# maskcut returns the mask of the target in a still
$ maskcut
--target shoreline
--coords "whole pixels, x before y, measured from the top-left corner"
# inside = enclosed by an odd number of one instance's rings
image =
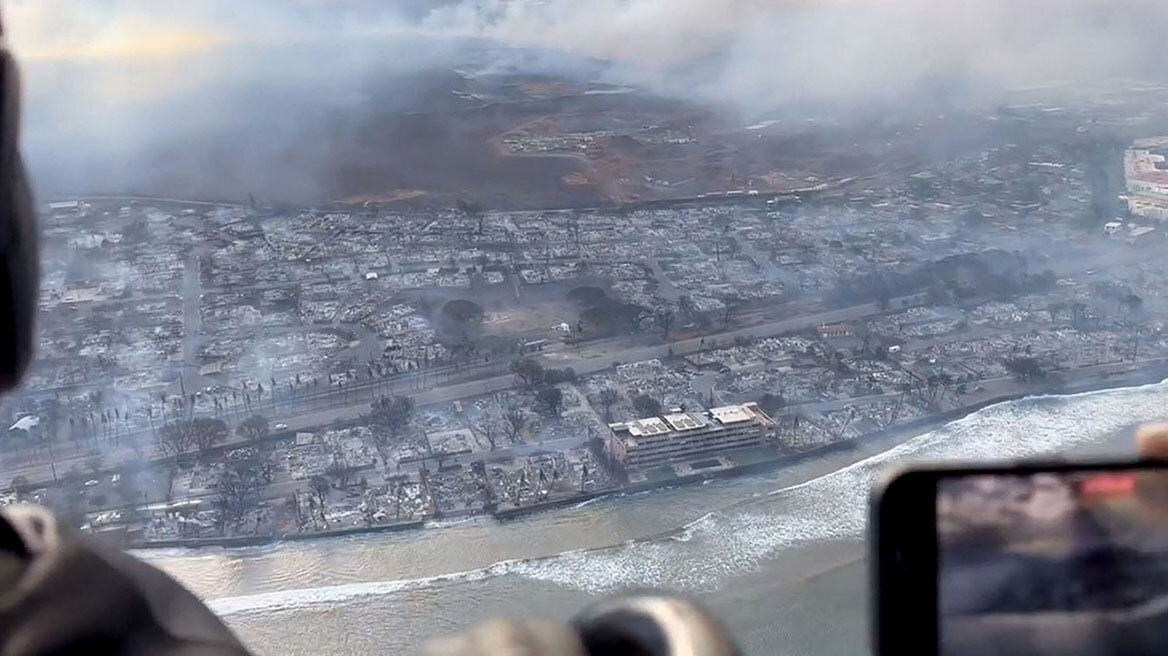
[[[885,440],[892,442],[888,448],[994,405],[1030,398],[1079,394],[1158,383],[1168,378],[1168,362],[1162,361],[1139,368],[1112,373],[1095,371],[1080,371],[1082,379],[1073,381],[1076,371],[1059,372],[1066,378],[1072,378],[1055,389],[1023,391],[1001,394],[959,407],[921,417],[906,423],[798,453],[784,454],[730,468],[666,480],[649,481],[606,490],[598,490],[521,507],[471,514],[466,517],[490,517],[501,523],[598,499],[617,498],[649,491],[692,485],[711,480],[736,478],[783,469],[817,457],[855,450],[867,445]],[[331,538],[370,533],[401,532],[426,528],[431,520],[425,519],[372,526],[349,527],[306,533],[200,538],[127,542],[121,546],[127,549],[144,550],[148,549],[217,547],[232,548],[268,545],[286,541],[300,541]],[[440,520],[441,515],[431,519]]]

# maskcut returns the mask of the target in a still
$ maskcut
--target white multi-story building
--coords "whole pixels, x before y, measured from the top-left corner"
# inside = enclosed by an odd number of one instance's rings
[[[1133,215],[1149,219],[1160,221],[1164,221],[1168,220],[1168,200],[1161,200],[1144,197],[1129,197],[1128,202],[1129,210]]]
[[[1168,141],[1165,137],[1137,141],[1125,152],[1124,163],[1125,183],[1129,195],[1127,199],[1129,212],[1135,216],[1160,221],[1168,220],[1168,170],[1164,156],[1151,150],[1163,148]]]
[[[761,446],[776,424],[755,402],[716,408],[701,412],[678,411],[658,417],[651,417],[608,425],[612,432],[609,442],[609,450],[617,460],[628,469],[641,469],[720,453],[739,448]]]

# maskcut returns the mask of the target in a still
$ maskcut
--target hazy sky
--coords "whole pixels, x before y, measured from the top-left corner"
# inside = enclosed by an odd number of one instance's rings
[[[202,0],[180,3],[151,0],[3,0],[11,40],[26,58],[63,60],[183,56],[233,43],[279,43],[376,34],[389,38],[401,33],[488,37],[510,45],[534,45],[654,67],[685,64],[710,55],[726,59],[726,74],[764,66],[774,74],[805,79],[819,76],[840,87],[875,85],[882,79],[899,79],[955,70],[1006,79],[1029,77],[1026,68],[1044,75],[1113,70],[1114,64],[1139,65],[1155,28],[1163,27],[1168,10],[1160,0],[588,0],[477,0],[437,2],[422,0]]]
[[[1163,39],[1168,32],[1168,1],[1148,0],[472,0],[462,1],[378,0],[1,0],[8,36],[25,63],[30,112],[26,141],[34,170],[71,186],[110,186],[142,164],[135,157],[162,144],[179,157],[202,135],[236,135],[251,125],[261,129],[254,165],[259,172],[268,154],[281,151],[279,140],[301,138],[292,122],[360,100],[373,79],[455,62],[465,37],[609,60],[616,80],[758,117],[793,101],[830,101],[862,107],[874,101],[896,103],[933,81],[989,96],[1005,88],[1062,82],[1097,83],[1120,77],[1160,76],[1165,66]],[[192,156],[191,167],[206,166],[205,160]]]

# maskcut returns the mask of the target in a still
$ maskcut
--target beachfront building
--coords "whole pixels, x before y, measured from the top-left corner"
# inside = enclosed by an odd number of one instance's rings
[[[1168,139],[1161,137],[1137,140],[1124,154],[1124,169],[1127,191],[1128,210],[1133,216],[1160,221],[1168,220],[1168,167],[1164,153],[1168,145]]]
[[[609,441],[609,449],[615,459],[627,469],[640,469],[724,452],[735,449],[761,446],[776,424],[755,402],[715,408],[701,412],[678,411],[660,416],[609,424],[612,434]]]

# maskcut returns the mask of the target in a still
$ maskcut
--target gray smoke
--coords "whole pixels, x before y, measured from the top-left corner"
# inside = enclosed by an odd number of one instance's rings
[[[767,2],[756,0],[596,0],[586,3],[554,0],[550,2],[475,2],[433,11],[428,24],[450,24],[508,42],[524,43],[618,61],[676,93],[696,90],[710,100],[746,107],[765,107],[794,100],[826,98],[859,102],[872,97],[887,98],[933,80],[952,79],[989,89],[1052,84],[1057,82],[1096,83],[1114,78],[1164,73],[1160,41],[1168,24],[1168,4],[1152,0],[810,0]]]
[[[698,103],[741,117],[766,117],[797,104],[825,104],[845,108],[894,107],[916,103],[989,104],[1020,87],[1047,87],[1069,95],[1085,93],[1118,79],[1164,77],[1161,37],[1168,32],[1168,3],[1151,0],[589,0],[469,0],[462,2],[343,0],[279,0],[161,3],[151,0],[8,0],[4,7],[8,32],[25,61],[28,94],[26,148],[33,173],[44,194],[119,191],[237,199],[254,190],[259,196],[288,201],[319,200],[373,155],[353,152],[445,83],[451,67],[522,69],[635,85],[671,98]],[[376,176],[345,183],[364,189],[408,177],[409,162],[389,163]],[[392,144],[378,156],[393,159]]]

